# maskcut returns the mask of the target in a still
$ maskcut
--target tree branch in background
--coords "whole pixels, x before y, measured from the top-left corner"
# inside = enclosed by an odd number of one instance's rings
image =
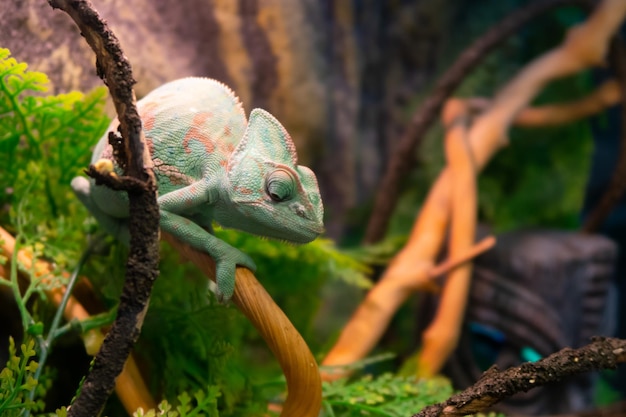
[[[621,85],[622,106],[621,109],[621,137],[620,148],[617,162],[610,182],[603,196],[590,213],[585,221],[582,230],[587,233],[592,233],[598,230],[623,195],[626,188],[626,48],[623,41],[617,36],[611,45],[610,56],[610,62],[615,74]]]
[[[126,277],[120,300],[117,318],[102,345],[77,397],[68,412],[68,416],[73,417],[98,415],[114,387],[116,378],[121,372],[134,344],[138,337],[148,305],[153,283],[158,275],[159,247],[159,212],[156,197],[155,179],[151,171],[146,169],[151,158],[144,144],[141,121],[136,108],[131,67],[123,54],[118,40],[90,3],[84,0],[49,0],[49,4],[66,12],[74,21],[97,57],[96,64],[98,74],[108,87],[116,109],[120,123],[121,138],[111,136],[118,163],[123,167],[126,176],[118,179],[121,187],[128,190],[129,210],[130,251],[126,267]],[[107,173],[96,176],[97,181],[111,176]]]
[[[545,358],[533,363],[529,362],[500,372],[495,366],[487,370],[479,380],[472,386],[453,396],[444,402],[426,407],[412,417],[460,416],[482,412],[498,402],[520,392],[525,392],[533,388],[554,382],[558,382],[567,377],[595,370],[610,369],[615,369],[617,365],[626,363],[626,340],[611,338],[594,338],[590,344],[578,349],[565,348]]]
[[[464,252],[458,254],[454,257],[450,257],[428,271],[428,276],[432,279],[438,278],[440,276],[448,273],[454,269],[466,263],[495,246],[496,242],[496,238],[493,236],[487,236],[468,249]]]
[[[452,258],[459,257],[471,247],[476,236],[477,204],[476,168],[468,143],[468,132],[469,112],[467,106],[462,103],[446,103],[443,112],[443,124],[448,127],[445,139],[445,150],[447,165],[451,180],[451,191],[450,236],[448,241],[449,253]],[[450,271],[443,289],[435,316],[422,335],[422,347],[418,362],[417,374],[429,376],[437,373],[457,345],[466,308],[471,280],[472,262],[467,262]]]
[[[465,78],[489,53],[510,36],[530,21],[555,8],[567,5],[577,5],[589,9],[594,2],[590,0],[538,0],[514,12],[496,24],[466,49],[437,82],[432,92],[421,104],[418,110],[413,116],[403,134],[398,140],[389,159],[385,173],[378,186],[379,192],[376,196],[363,243],[372,244],[382,239],[387,229],[388,223],[399,197],[401,182],[413,165],[415,152],[422,139],[436,119],[445,101],[462,82]]]
[[[565,103],[544,105],[524,108],[515,117],[513,123],[514,127],[530,128],[562,125],[593,116],[619,103],[622,99],[622,88],[620,83],[614,79],[605,82],[588,95],[580,99]],[[487,98],[449,98],[450,102],[458,101],[465,102],[473,114],[479,114],[488,110],[493,102]]]

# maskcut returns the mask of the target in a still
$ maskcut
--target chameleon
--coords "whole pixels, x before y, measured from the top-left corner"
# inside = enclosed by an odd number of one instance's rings
[[[255,262],[246,254],[213,235],[213,223],[264,237],[300,244],[310,242],[323,232],[323,205],[316,177],[311,169],[298,165],[296,148],[288,132],[274,116],[262,109],[252,109],[248,121],[241,102],[230,88],[218,81],[208,78],[190,77],[169,82],[155,89],[136,103],[157,184],[161,229],[194,248],[210,255],[216,263],[216,297],[226,303],[234,293],[236,264],[256,271]],[[71,186],[75,194],[106,232],[128,245],[130,238],[128,228],[128,198],[125,192],[113,190],[103,185],[96,185],[94,180],[80,176],[72,179]],[[115,161],[112,148],[105,133],[94,148],[91,164],[112,169],[112,174],[121,175],[122,171]],[[109,127],[108,132],[120,126],[116,118]]]

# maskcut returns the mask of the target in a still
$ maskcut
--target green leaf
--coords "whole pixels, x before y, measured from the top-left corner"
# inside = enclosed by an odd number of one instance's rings
[[[32,335],[33,336],[39,336],[43,334],[44,326],[42,322],[38,322],[29,326],[27,330],[28,334]]]
[[[34,347],[35,343],[33,339],[29,339],[28,344],[22,344],[21,346],[21,350],[23,357],[27,359],[36,355],[36,350],[35,352]]]
[[[67,408],[64,406],[56,410],[55,415],[56,413],[56,417],[67,417]]]

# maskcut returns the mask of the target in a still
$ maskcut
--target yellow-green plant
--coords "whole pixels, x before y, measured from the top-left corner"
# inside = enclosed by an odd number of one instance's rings
[[[36,389],[38,385],[38,381],[35,375],[38,369],[39,365],[34,359],[36,355],[35,349],[35,341],[31,338],[27,339],[20,347],[20,354],[18,355],[14,340],[10,337],[9,342],[9,358],[5,366],[0,372],[0,415],[4,417],[10,417],[22,415],[25,410],[32,411],[41,411],[44,405],[42,399],[33,400],[29,393]]]

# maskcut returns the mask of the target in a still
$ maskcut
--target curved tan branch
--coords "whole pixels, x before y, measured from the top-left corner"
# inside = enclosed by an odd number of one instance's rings
[[[317,417],[321,408],[321,382],[317,364],[306,343],[288,319],[257,280],[252,272],[245,268],[238,267],[236,271],[236,286],[233,301],[258,330],[278,360],[287,380],[288,395],[281,412],[281,417]],[[162,238],[175,248],[178,252],[198,266],[208,278],[214,280],[215,272],[214,262],[208,255],[198,251],[179,241],[166,233],[162,233]]]
[[[471,247],[475,235],[477,207],[475,168],[467,141],[467,129],[466,122],[469,112],[466,105],[458,103],[447,103],[443,111],[445,125],[453,124],[446,134],[445,144],[446,156],[452,184],[452,198],[451,229],[449,243],[449,252],[452,259],[459,257]],[[443,290],[435,317],[422,336],[423,347],[418,360],[418,376],[433,376],[443,366],[449,355],[456,347],[459,339],[471,281],[472,263],[467,262],[451,271]]]

